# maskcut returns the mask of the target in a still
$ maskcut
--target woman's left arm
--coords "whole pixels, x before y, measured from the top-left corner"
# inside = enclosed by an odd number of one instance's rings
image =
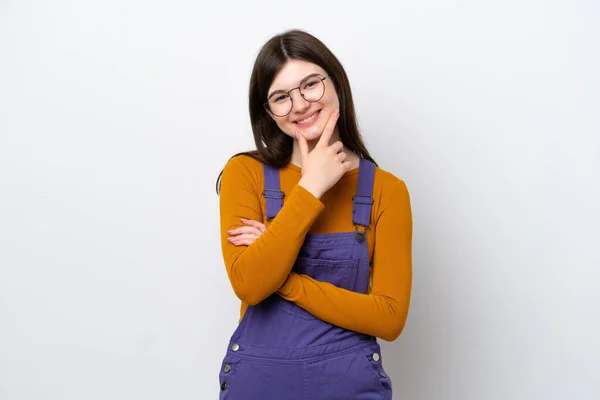
[[[330,323],[347,329],[393,341],[399,336],[404,327],[409,307],[412,282],[412,215],[409,194],[404,182],[399,180],[395,187],[382,201],[382,209],[375,227],[375,243],[372,263],[373,275],[372,289],[369,294],[363,294],[337,287],[329,283],[318,281],[308,276],[291,272],[284,284],[276,292],[285,299],[293,302],[318,318]]]

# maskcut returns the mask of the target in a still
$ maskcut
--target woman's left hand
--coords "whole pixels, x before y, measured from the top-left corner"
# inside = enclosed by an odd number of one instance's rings
[[[242,218],[241,221],[247,225],[227,231],[231,235],[227,240],[236,246],[244,245],[248,246],[261,236],[261,234],[265,232],[267,226],[257,221],[249,220]]]

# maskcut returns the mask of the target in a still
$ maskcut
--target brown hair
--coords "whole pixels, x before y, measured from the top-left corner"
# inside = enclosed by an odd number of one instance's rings
[[[269,115],[263,105],[266,100],[269,88],[276,75],[288,60],[304,60],[320,66],[328,73],[338,95],[340,106],[340,115],[337,125],[343,145],[361,157],[374,162],[364,144],[357,125],[353,101],[348,77],[340,62],[334,55],[320,40],[308,33],[300,30],[290,30],[273,37],[263,45],[257,56],[251,76],[249,88],[249,111],[256,150],[238,153],[230,158],[242,155],[247,155],[263,163],[279,168],[288,164],[291,158],[293,146],[293,139],[281,131],[276,123]],[[218,194],[220,190],[221,171],[217,179],[216,188]]]

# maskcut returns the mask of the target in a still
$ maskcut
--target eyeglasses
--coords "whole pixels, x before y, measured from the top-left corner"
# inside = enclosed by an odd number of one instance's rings
[[[320,100],[323,96],[325,92],[325,87],[324,80],[328,78],[329,76],[322,77],[316,74],[307,77],[301,82],[299,86],[292,89],[287,92],[281,91],[274,92],[268,99],[267,103],[264,103],[265,108],[274,115],[280,117],[288,115],[293,110],[293,100],[290,94],[292,91],[298,89],[302,97],[309,102],[315,102]]]

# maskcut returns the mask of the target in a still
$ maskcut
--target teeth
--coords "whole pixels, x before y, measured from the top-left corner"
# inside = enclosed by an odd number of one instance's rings
[[[312,116],[309,117],[299,121],[296,122],[300,124],[301,124],[306,122],[314,118],[318,113],[319,112],[315,112]]]

